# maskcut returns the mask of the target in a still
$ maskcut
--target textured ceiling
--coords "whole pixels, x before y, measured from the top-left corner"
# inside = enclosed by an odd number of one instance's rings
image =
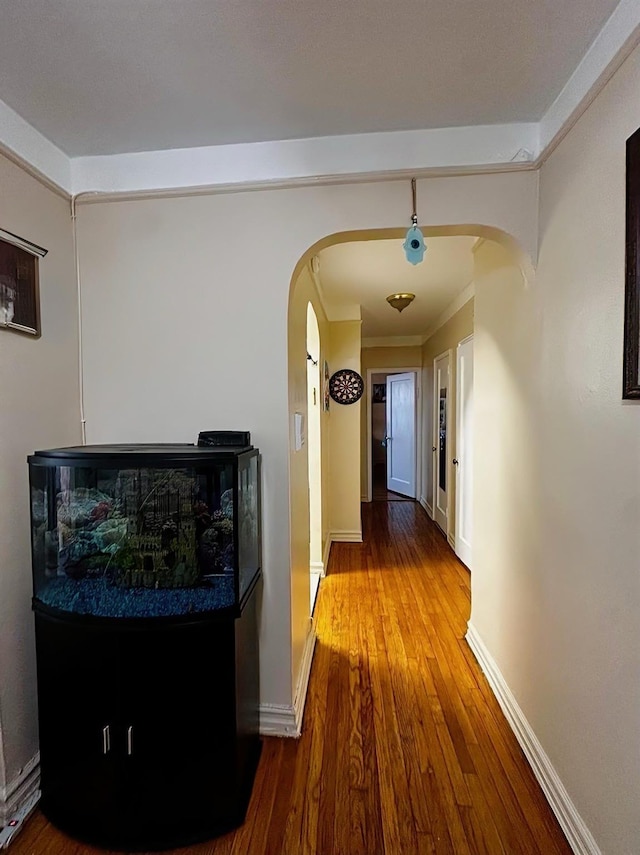
[[[363,338],[424,335],[458,295],[469,285],[473,277],[473,261],[472,250],[476,237],[438,237],[426,239],[427,249],[423,262],[415,266],[406,261],[402,245],[403,239],[355,242],[331,246],[319,253],[319,277],[323,295],[330,319],[341,317],[341,307],[360,306]],[[389,306],[385,299],[391,293],[408,291],[416,295],[414,302],[401,313]]]
[[[615,0],[410,0],[400,3],[386,0],[87,0],[0,0],[0,98],[70,156],[341,134],[538,120],[558,93],[617,4]]]

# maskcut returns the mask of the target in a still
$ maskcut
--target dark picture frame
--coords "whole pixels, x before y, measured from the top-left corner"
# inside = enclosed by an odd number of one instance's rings
[[[324,359],[323,370],[323,408],[324,412],[328,412],[330,408],[330,396],[329,387],[330,375],[328,363]]]
[[[0,229],[0,328],[11,331],[36,337],[40,337],[39,259],[46,255],[46,250],[10,232]]]
[[[623,379],[623,399],[640,399],[640,127],[626,142],[626,216],[625,297]]]
[[[386,403],[386,383],[373,383],[372,386],[372,403]]]

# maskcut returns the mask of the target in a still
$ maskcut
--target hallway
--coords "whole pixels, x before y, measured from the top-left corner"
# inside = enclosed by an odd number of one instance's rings
[[[469,576],[417,502],[376,502],[363,506],[364,544],[334,544],[327,577],[322,582],[316,610],[318,637],[301,740],[266,738],[247,820],[241,829],[218,840],[179,851],[202,855],[406,855],[432,853],[459,855],[570,855],[570,850],[464,638],[469,608]],[[87,855],[98,851],[70,841],[37,814],[11,847],[11,855]]]

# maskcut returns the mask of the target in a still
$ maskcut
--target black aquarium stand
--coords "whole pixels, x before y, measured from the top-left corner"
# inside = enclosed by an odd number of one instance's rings
[[[42,795],[41,810],[52,823],[74,837],[101,847],[124,850],[165,849],[188,845],[228,831],[243,822],[260,753],[258,733],[258,653],[255,587],[239,616],[214,615],[151,620],[118,620],[57,614],[35,601]]]

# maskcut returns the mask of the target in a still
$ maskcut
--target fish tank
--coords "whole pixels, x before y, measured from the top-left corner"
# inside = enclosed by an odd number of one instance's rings
[[[108,618],[162,618],[220,612],[239,615],[259,576],[261,559],[259,451],[250,445],[242,447],[205,447],[181,445],[94,445],[38,451],[29,457],[34,605],[50,612]]]

